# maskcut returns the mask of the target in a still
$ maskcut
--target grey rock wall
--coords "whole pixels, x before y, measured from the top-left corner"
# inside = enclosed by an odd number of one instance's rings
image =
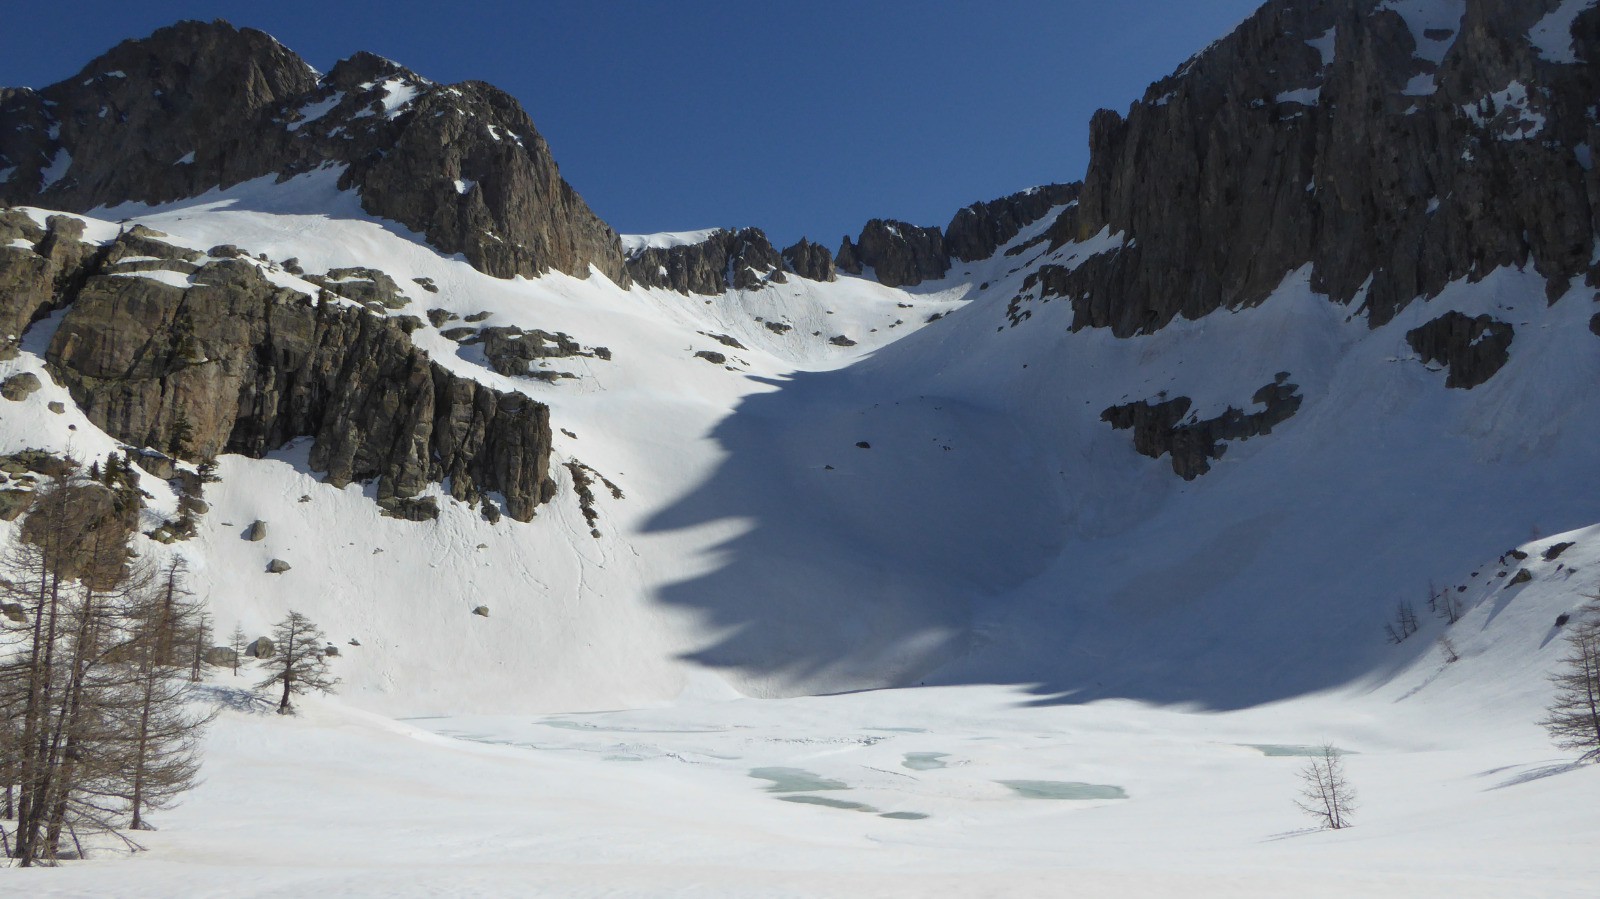
[[[0,256],[0,283],[55,281],[43,304],[58,308],[70,304],[48,348],[47,363],[92,422],[123,442],[201,460],[226,451],[259,457],[299,437],[313,438],[308,464],[335,485],[375,479],[379,502],[394,505],[433,484],[447,482],[457,500],[489,502],[489,492],[502,495],[506,514],[526,522],[550,495],[548,474],[551,439],[548,407],[522,395],[493,390],[438,366],[409,340],[418,319],[376,315],[359,306],[276,287],[246,258],[211,259],[163,244],[150,231],[136,229],[98,253],[41,235],[34,251],[13,250]],[[44,287],[32,291],[0,292],[0,320],[27,321]],[[150,262],[120,263],[120,259],[159,255],[165,271],[193,275],[185,288],[143,276]],[[78,270],[53,272],[51,258],[81,260]],[[51,233],[63,235],[72,230],[53,220]]]

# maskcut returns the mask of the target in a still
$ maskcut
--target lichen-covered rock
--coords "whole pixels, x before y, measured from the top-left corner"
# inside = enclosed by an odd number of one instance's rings
[[[0,490],[0,521],[14,521],[24,513],[32,503],[33,493],[29,491],[13,488]]]
[[[1514,326],[1485,315],[1471,317],[1455,311],[1450,311],[1406,333],[1407,343],[1426,361],[1448,366],[1447,387],[1469,389],[1488,381],[1509,361],[1509,348],[1514,338]]]
[[[853,243],[847,236],[836,258],[838,268],[860,274],[869,266],[879,282],[890,287],[914,286],[928,280],[940,279],[949,272],[950,260],[945,249],[943,233],[937,228],[916,226],[893,220],[872,219],[863,229],[859,237]]]
[[[627,265],[632,281],[645,286],[671,289],[681,293],[715,295],[731,290],[756,290],[768,283],[786,282],[784,258],[774,249],[761,229],[746,228],[738,230],[718,230],[699,243],[670,247],[652,247],[641,250],[628,259]]]
[[[10,376],[0,383],[0,397],[12,401],[23,401],[41,388],[42,384],[37,375],[31,372],[23,372]]]
[[[205,650],[202,657],[207,664],[216,667],[232,667],[238,663],[239,655],[235,650],[229,647],[214,646]]]

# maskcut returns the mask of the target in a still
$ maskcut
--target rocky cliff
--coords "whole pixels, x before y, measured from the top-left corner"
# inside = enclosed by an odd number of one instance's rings
[[[633,281],[647,287],[665,288],[692,294],[720,294],[729,290],[754,290],[769,282],[782,283],[786,281],[785,261],[759,228],[744,228],[737,230],[717,229],[704,240],[691,244],[668,247],[647,247],[632,255],[627,262],[627,271]]]
[[[957,261],[970,262],[990,258],[1024,228],[1041,220],[1059,207],[1069,206],[1078,198],[1079,184],[1048,184],[987,202],[974,203],[958,211],[943,231],[935,227],[921,227],[894,220],[873,219],[854,240],[846,235],[835,260],[838,269],[859,276],[870,271],[879,282],[892,287],[912,286],[945,277]]]
[[[554,269],[586,278],[592,266],[620,284],[628,281],[618,238],[561,177],[548,146],[515,99],[486,84],[438,85],[387,60],[363,52],[341,62],[325,78],[265,33],[220,23],[181,22],[140,40],[124,41],[70,78],[40,90],[0,89],[0,205],[26,204],[77,211],[132,201],[163,203],[265,176],[288,177],[327,165],[344,167],[342,186],[357,190],[365,211],[418,231],[444,253],[462,253],[476,268],[496,276],[535,275]]]
[[[47,310],[69,307],[50,341],[47,357],[53,374],[95,424],[123,442],[195,460],[230,452],[259,457],[299,437],[313,438],[308,463],[335,485],[373,479],[380,505],[394,512],[433,483],[445,483],[456,499],[483,503],[485,515],[529,520],[554,489],[548,475],[551,438],[548,407],[515,393],[498,392],[437,366],[409,340],[420,319],[385,316],[324,290],[317,296],[273,284],[262,262],[220,247],[209,255],[170,246],[149,230],[136,227],[101,249],[77,241],[82,223],[57,215],[41,230],[17,212],[0,212],[0,235],[17,234],[0,253],[0,322],[18,333]]]
[[[1103,110],[1093,119],[1090,163],[1078,205],[1051,228],[1054,246],[1100,234],[1120,235],[1116,252],[1100,253],[1073,267],[1045,267],[1036,280],[1042,297],[1067,297],[1075,310],[1074,327],[1106,327],[1123,336],[1155,330],[1180,315],[1190,318],[1263,301],[1288,273],[1310,265],[1314,287],[1337,302],[1355,305],[1378,327],[1415,298],[1433,296],[1454,279],[1479,279],[1499,266],[1532,266],[1549,279],[1552,299],[1590,269],[1600,185],[1593,171],[1600,47],[1600,7],[1582,10],[1567,34],[1554,34],[1547,18],[1561,0],[1272,0],[1230,34],[1157,83],[1125,115]]]

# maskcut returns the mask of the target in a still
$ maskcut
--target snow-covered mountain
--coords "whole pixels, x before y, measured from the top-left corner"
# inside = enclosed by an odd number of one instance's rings
[[[311,615],[338,644],[342,703],[391,716],[576,712],[732,695],[769,698],[912,686],[1014,685],[1045,706],[1121,700],[1250,714],[1353,696],[1335,715],[1475,715],[1517,748],[1531,744],[1561,641],[1552,623],[1599,587],[1600,307],[1595,174],[1600,8],[1578,0],[1275,0],[1120,113],[1095,118],[1091,166],[1080,183],[1044,186],[958,211],[944,228],[875,220],[834,252],[809,241],[779,250],[755,227],[619,237],[587,209],[516,102],[485,84],[443,85],[364,53],[321,75],[260,32],[189,22],[119,46],[59,86],[1,93],[0,256],[1,381],[0,454],[36,449],[90,459],[126,446],[145,453],[146,533],[174,514],[170,478],[215,455],[221,471],[194,539],[141,546],[187,557],[220,626],[262,633],[290,607]],[[1405,602],[1424,614],[1419,633],[1392,644],[1385,629]],[[19,513],[29,476],[12,460],[0,489]],[[1442,592],[1459,605],[1459,622],[1425,614]]]

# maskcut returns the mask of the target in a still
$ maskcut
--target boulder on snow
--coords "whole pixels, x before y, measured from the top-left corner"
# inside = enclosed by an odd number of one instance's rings
[[[0,605],[0,615],[13,622],[23,624],[27,624],[27,618],[24,607],[18,603],[6,603]]]
[[[247,656],[259,659],[271,658],[275,653],[275,644],[270,638],[263,636],[250,643],[245,652]]]
[[[483,617],[489,617],[489,610],[487,606],[481,605],[473,608],[473,614]]]
[[[1542,557],[1545,561],[1553,561],[1560,557],[1565,551],[1575,545],[1575,542],[1560,542],[1549,547],[1543,552]]]
[[[286,572],[291,570],[291,565],[283,560],[274,558],[268,564],[265,570],[269,573],[277,574]]]
[[[232,667],[238,662],[238,654],[231,647],[215,646],[204,651],[203,659],[207,664],[217,667]]]
[[[244,534],[244,539],[251,542],[259,542],[265,539],[267,532],[267,525],[265,521],[261,520],[256,520],[247,528]]]
[[[66,409],[65,404],[60,401],[50,401],[47,405],[48,410],[55,414],[64,414]]]
[[[12,376],[0,383],[0,396],[12,401],[22,401],[42,387],[39,377],[31,372],[23,372]]]

